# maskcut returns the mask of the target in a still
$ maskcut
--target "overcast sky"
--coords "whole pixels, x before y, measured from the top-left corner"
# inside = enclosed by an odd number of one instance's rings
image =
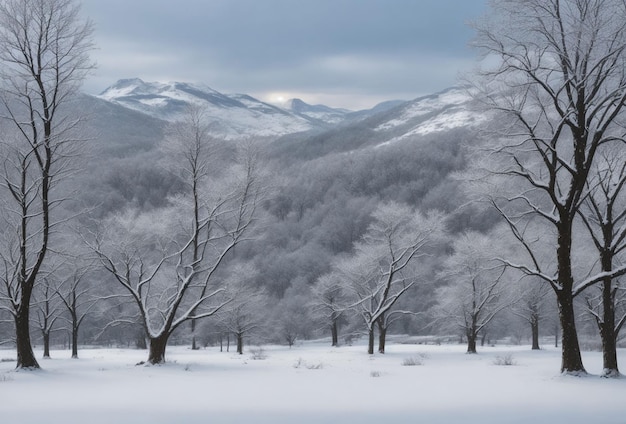
[[[459,71],[471,70],[476,60],[476,52],[467,46],[473,34],[467,23],[486,12],[486,0],[108,0],[83,0],[83,11],[95,24],[95,41],[98,47],[93,56],[98,65],[97,72],[85,82],[84,92],[98,94],[121,78],[139,77],[147,81],[178,81],[203,83],[223,93],[246,93],[267,102],[297,97],[309,103],[354,109],[369,108],[381,101],[395,99],[408,100],[455,85]]]

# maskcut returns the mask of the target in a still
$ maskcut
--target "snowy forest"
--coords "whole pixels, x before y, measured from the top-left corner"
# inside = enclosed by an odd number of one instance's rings
[[[379,357],[397,337],[425,345],[460,344],[469,355],[498,344],[527,345],[529,350],[559,347],[562,374],[585,375],[582,351],[601,351],[602,376],[619,377],[618,356],[626,314],[625,253],[626,245],[626,7],[618,0],[560,0],[494,1],[489,15],[475,24],[475,47],[482,66],[451,90],[409,102],[395,102],[311,129],[274,135],[221,136],[219,122],[203,102],[179,102],[175,111],[162,119],[102,98],[80,94],[81,83],[92,72],[93,28],[74,0],[7,0],[0,2],[0,349],[15,353],[17,369],[37,369],[54,349],[70,349],[72,358],[81,358],[81,348],[132,348],[141,351],[146,364],[164,364],[173,345],[199,351],[211,346],[241,354],[263,344],[292,346],[315,339],[335,348],[360,343],[363,353]]]

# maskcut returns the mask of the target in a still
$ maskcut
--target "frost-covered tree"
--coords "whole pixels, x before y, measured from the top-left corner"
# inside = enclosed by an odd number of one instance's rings
[[[550,288],[541,281],[528,279],[524,279],[517,283],[515,297],[517,298],[512,306],[512,313],[524,321],[529,325],[531,332],[531,350],[540,350],[539,338],[540,330],[540,325],[545,319],[550,312],[550,307],[554,301]]]
[[[219,144],[209,136],[209,125],[203,108],[196,105],[189,105],[181,120],[170,124],[166,131],[166,138],[159,148],[163,153],[165,167],[186,186],[187,190],[190,194],[193,222],[192,226],[198,228],[200,223],[202,187],[206,182],[211,172],[215,172],[217,160]],[[198,260],[200,253],[199,239],[194,238],[190,247],[191,261],[194,262]],[[197,349],[196,340],[196,319],[191,319],[191,325],[192,349]]]
[[[94,67],[88,56],[92,46],[92,23],[81,18],[79,4],[74,0],[2,0],[0,5],[0,101],[2,106],[0,116],[4,124],[0,146],[2,153],[0,184],[2,203],[2,226],[6,229],[1,239],[0,260],[3,295],[11,305],[16,329],[17,368],[40,368],[32,351],[29,326],[31,297],[50,250],[54,245],[54,228],[60,223],[55,211],[64,198],[57,191],[58,185],[67,177],[69,164],[76,159],[77,138],[75,130],[81,118],[67,115],[65,108],[86,75]]]
[[[107,229],[88,242],[104,268],[121,287],[125,297],[133,303],[150,342],[148,363],[156,364],[164,362],[167,343],[171,334],[185,322],[212,316],[233,300],[224,296],[226,289],[217,275],[226,264],[229,254],[251,234],[261,191],[257,158],[252,149],[244,149],[237,162],[229,169],[224,165],[224,175],[210,179],[202,185],[202,191],[188,193],[171,199],[168,207],[148,212],[129,211],[108,219],[102,226]],[[111,324],[136,322],[137,316],[117,319]]]
[[[476,343],[479,333],[505,308],[510,305],[510,297],[507,292],[505,277],[507,268],[498,260],[493,238],[476,232],[467,232],[457,237],[453,243],[453,252],[444,262],[440,277],[446,283],[437,292],[438,305],[436,309],[436,317],[447,327],[461,330],[467,341],[467,353],[476,353]]]
[[[368,354],[374,354],[374,331],[378,324],[380,330],[379,351],[384,354],[386,332],[392,315],[413,312],[395,309],[397,302],[416,283],[426,267],[424,260],[428,255],[428,250],[442,235],[444,230],[442,216],[435,213],[424,215],[407,206],[396,203],[388,203],[379,206],[373,214],[373,221],[361,240],[354,244],[354,254],[338,263],[336,268],[345,283],[349,301],[349,306],[363,321],[367,329],[369,339],[368,346]]]
[[[331,346],[339,346],[339,326],[347,311],[347,306],[348,299],[345,287],[342,286],[342,277],[337,273],[330,273],[322,276],[316,281],[312,288],[311,293],[312,297],[310,303],[311,312],[313,317],[321,322],[324,327],[329,329],[331,333]]]
[[[227,288],[225,297],[232,300],[215,315],[219,323],[219,327],[234,335],[236,340],[237,353],[243,355],[244,337],[248,337],[254,333],[260,330],[267,318],[267,309],[269,305],[269,300],[264,290],[254,284],[255,269],[251,266],[241,265],[228,275]]]
[[[508,223],[512,232],[526,250],[525,256],[507,260],[508,264],[544,281],[554,290],[557,298],[562,335],[562,358],[561,371],[565,373],[584,373],[575,321],[574,297],[588,287],[601,281],[605,275],[596,275],[586,278],[575,276],[572,267],[572,250],[576,241],[573,230],[578,211],[587,194],[589,177],[599,151],[612,144],[623,142],[623,112],[626,101],[626,4],[620,0],[499,0],[493,2],[492,13],[483,21],[478,23],[476,44],[489,59],[481,71],[477,97],[484,106],[496,114],[487,162],[483,154],[481,166],[485,166],[499,179],[500,191],[492,192],[491,201]],[[543,269],[533,247],[533,239],[524,232],[530,220],[543,221],[552,235],[557,267],[555,274]]]

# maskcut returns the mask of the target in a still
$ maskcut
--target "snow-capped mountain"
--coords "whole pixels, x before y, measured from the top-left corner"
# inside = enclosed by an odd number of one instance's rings
[[[100,94],[99,98],[166,121],[174,121],[181,118],[189,104],[202,105],[205,109],[205,114],[211,122],[211,130],[215,135],[228,139],[251,137],[271,137],[323,128],[338,121],[334,116],[330,121],[326,121],[323,115],[314,116],[311,112],[298,113],[269,104],[244,94],[223,94],[204,85],[176,82],[165,83],[153,82],[146,82],[136,78],[120,80]]]
[[[310,105],[299,99],[292,99],[279,106],[267,103],[245,94],[223,94],[204,85],[176,82],[167,83],[145,82],[139,79],[126,79],[119,81],[97,97],[101,101],[157,119],[161,122],[180,120],[189,104],[202,105],[209,120],[213,135],[226,139],[265,137],[272,139],[282,138],[276,147],[294,151],[300,150],[322,154],[338,151],[346,151],[367,147],[381,147],[401,142],[412,142],[461,128],[471,129],[486,121],[487,117],[477,113],[469,107],[471,97],[464,88],[456,87],[410,101],[389,101],[380,104],[371,109],[356,112],[319,105]]]
[[[451,138],[458,138],[454,131],[464,131],[468,134],[489,118],[473,110],[470,104],[472,100],[466,89],[459,87],[454,87],[447,90],[431,95],[404,102],[396,101],[385,102],[368,111],[355,112],[349,115],[343,123],[324,132],[287,135],[274,144],[277,152],[309,159],[334,153],[354,151],[367,148],[378,148],[403,143],[442,142]]]
[[[373,129],[384,138],[379,145],[385,145],[425,135],[448,131],[463,127],[473,128],[486,121],[486,116],[478,114],[469,107],[471,97],[465,88],[455,87],[438,93],[413,100],[393,109],[391,114],[382,115],[385,119],[381,119]]]

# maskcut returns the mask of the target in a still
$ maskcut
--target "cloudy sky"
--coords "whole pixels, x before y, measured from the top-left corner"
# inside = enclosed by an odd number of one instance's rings
[[[83,11],[95,24],[95,41],[98,47],[93,55],[98,65],[97,72],[85,82],[84,91],[96,95],[121,78],[139,77],[147,81],[179,81],[203,83],[223,93],[246,93],[263,100],[273,102],[296,97],[308,102],[353,109],[368,108],[381,101],[395,99],[409,100],[454,85],[459,72],[470,70],[475,64],[477,53],[468,47],[473,32],[466,24],[485,13],[487,0],[134,0],[83,0]]]

